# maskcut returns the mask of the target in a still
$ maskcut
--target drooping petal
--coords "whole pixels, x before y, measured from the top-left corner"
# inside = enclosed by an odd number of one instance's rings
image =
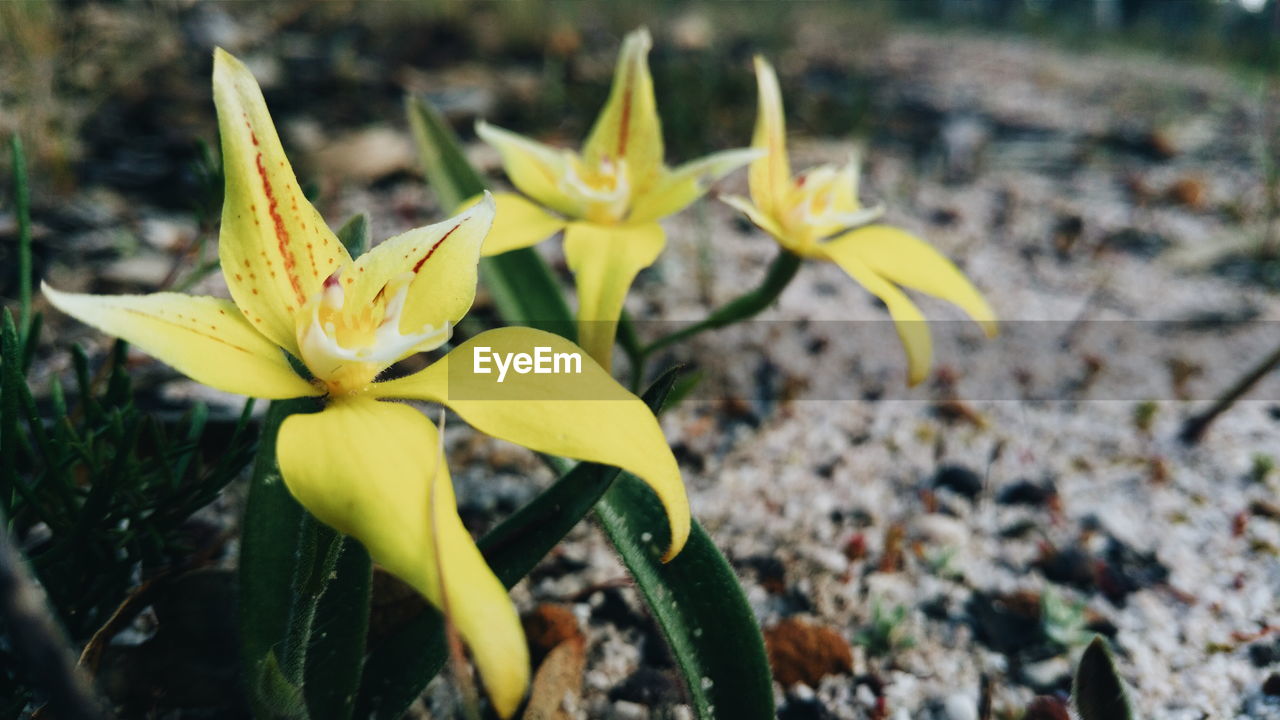
[[[227,392],[272,399],[320,395],[321,391],[295,373],[281,349],[252,327],[230,301],[211,297],[197,297],[175,293],[111,296],[64,293],[42,284],[42,292],[58,309],[108,334],[124,339],[199,382]]]
[[[652,412],[572,343],[552,333],[526,328],[502,328],[479,334],[418,374],[372,385],[370,393],[378,397],[400,397],[446,404],[476,429],[541,452],[620,467],[646,481],[662,500],[670,522],[672,542],[666,556],[668,560],[680,551],[688,537],[690,518],[688,503],[676,461]],[[530,354],[530,371],[522,375],[512,364],[500,381],[495,357],[513,357],[514,352]],[[545,359],[541,367],[565,372],[537,373],[538,352]],[[580,358],[575,366],[569,356]]]
[[[344,270],[340,280],[348,307],[361,309],[391,285],[408,280],[408,289],[401,312],[399,329],[404,334],[420,333],[428,326],[440,328],[457,323],[471,307],[475,296],[480,249],[494,222],[495,205],[492,197],[486,192],[482,201],[445,221],[406,232],[382,242],[356,260],[353,266]]]
[[[767,214],[748,199],[737,195],[726,195],[719,198],[720,200],[742,212],[759,228],[775,238],[786,247],[791,247],[798,244],[789,238],[782,226],[775,218]]]
[[[499,193],[494,196],[496,211],[493,227],[480,250],[483,256],[491,256],[534,245],[565,228],[566,221],[548,213],[538,206],[518,195],[510,193]]]
[[[615,334],[626,294],[638,272],[654,262],[665,245],[665,235],[660,225],[655,222],[633,225],[604,225],[576,222],[570,224],[565,233],[564,251],[568,265],[574,274],[578,297],[577,315],[579,342],[606,370],[610,368]]]
[[[761,155],[761,151],[752,147],[719,152],[685,164],[669,172],[664,172],[660,181],[646,194],[635,199],[628,220],[632,222],[650,222],[674,214],[682,210],[705,193],[710,183],[749,163]]]
[[[834,241],[819,247],[819,252],[838,265],[856,281],[886,304],[908,358],[908,383],[914,386],[926,378],[930,367],[932,356],[932,345],[930,332],[924,317],[915,304],[898,288],[865,265],[857,253],[846,242]]]
[[[627,35],[621,49],[609,97],[583,148],[583,155],[588,166],[596,167],[624,160],[629,177],[629,183],[633,196],[642,196],[658,181],[663,165],[664,150],[660,124],[648,61],[652,40],[647,29],[642,28]]]
[[[528,685],[529,659],[520,622],[505,588],[489,569],[457,514],[453,490],[435,427],[420,412],[406,405],[375,401],[364,396],[339,397],[320,413],[289,416],[280,429],[277,452],[281,476],[292,494],[319,520],[363,543],[375,561],[422,593],[433,604],[445,612],[465,640],[496,709],[504,718],[513,715]]]
[[[954,303],[980,324],[990,338],[997,333],[997,324],[993,311],[981,294],[953,263],[927,243],[905,231],[887,225],[873,225],[856,229],[832,241],[847,246],[843,252],[855,254],[869,269],[893,282]]]
[[[755,57],[755,67],[758,84],[758,113],[751,147],[766,151],[762,157],[753,162],[749,170],[749,181],[751,196],[755,205],[768,215],[777,215],[790,187],[791,179],[786,146],[785,120],[781,95],[776,74],[769,62],[759,55]]]
[[[213,86],[222,145],[223,167],[226,180],[219,249],[222,268],[233,298],[251,323],[274,342],[297,354],[293,317],[335,269],[350,259],[348,253],[305,197],[288,162],[258,86],[247,67],[220,48],[215,53]]]
[[[581,208],[564,192],[562,183],[569,172],[571,161],[571,152],[549,146],[490,124],[481,121],[476,124],[477,135],[500,152],[505,171],[511,183],[522,192],[543,205],[566,215],[576,215]]]

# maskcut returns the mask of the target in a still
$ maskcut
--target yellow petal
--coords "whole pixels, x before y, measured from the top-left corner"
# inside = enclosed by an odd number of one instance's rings
[[[856,229],[831,241],[846,246],[845,252],[854,254],[871,270],[895,283],[954,303],[980,324],[990,338],[997,333],[997,324],[993,311],[980,293],[954,264],[927,243],[904,231],[890,226],[874,225]]]
[[[420,333],[426,325],[438,328],[457,323],[471,307],[475,296],[480,249],[493,224],[495,208],[492,197],[486,192],[483,200],[446,221],[408,231],[383,242],[356,260],[353,266],[343,270],[340,278],[349,308],[361,308],[368,304],[393,281],[398,282],[411,275],[399,329],[405,334]]]
[[[518,195],[507,193],[495,194],[496,212],[493,227],[484,243],[481,252],[483,256],[492,256],[534,245],[563,229],[566,224],[564,220],[548,213],[535,204]]]
[[[281,349],[248,324],[232,302],[217,298],[168,293],[145,295],[100,296],[60,292],[42,284],[43,295],[58,309],[108,334],[124,339],[199,382],[226,392],[273,399],[320,395],[321,391],[295,373]]]
[[[635,199],[628,220],[633,223],[654,221],[679,212],[707,192],[708,184],[749,163],[761,155],[758,149],[737,149],[719,152],[685,164],[672,171],[663,173],[662,178],[648,193]]]
[[[634,225],[605,225],[577,222],[569,225],[565,234],[564,250],[568,265],[574,274],[578,297],[578,338],[580,343],[607,371],[610,367],[614,340],[625,297],[637,273],[654,262],[666,243],[664,232],[656,222]]]
[[[650,33],[644,28],[629,33],[622,46],[609,97],[591,132],[583,149],[584,158],[588,166],[599,167],[607,161],[615,163],[619,160],[625,161],[633,196],[641,196],[658,181],[663,165],[664,150],[661,129],[647,57],[652,44]]]
[[[233,298],[253,326],[279,345],[297,354],[293,314],[299,310],[335,269],[349,260],[349,255],[302,192],[282,148],[260,89],[247,67],[220,48],[215,53],[213,85],[219,123],[226,183],[219,246],[222,268]]]
[[[276,450],[283,481],[299,502],[321,521],[363,543],[375,561],[422,593],[431,603],[445,611],[466,642],[496,709],[504,718],[513,715],[528,685],[529,660],[520,622],[506,590],[487,565],[458,516],[452,486],[435,427],[418,411],[405,405],[349,396],[336,399],[321,413],[289,416],[281,427]]]
[[[542,205],[567,215],[576,215],[579,211],[578,204],[562,190],[562,180],[568,174],[572,152],[546,145],[482,121],[477,123],[476,130],[478,136],[499,151],[507,177],[515,187]]]
[[[755,56],[755,67],[758,84],[758,113],[751,147],[765,151],[765,155],[753,162],[749,170],[749,182],[751,195],[755,205],[766,214],[774,215],[781,210],[780,206],[787,194],[791,182],[789,165],[785,141],[785,121],[781,95],[776,75],[772,66],[762,56]]]
[[[445,403],[471,425],[488,434],[543,452],[622,468],[649,483],[663,502],[670,522],[672,541],[665,558],[675,557],[687,540],[690,522],[689,508],[679,469],[655,417],[640,399],[628,392],[574,344],[552,333],[525,328],[503,328],[479,334],[418,374],[373,385],[369,392],[378,397],[397,397]],[[518,374],[513,364],[500,382],[494,356],[513,357],[510,353],[528,353],[535,362],[539,346],[552,358],[545,367],[554,369],[555,353],[579,356],[580,372]],[[562,369],[571,367],[567,360]]]
[[[916,306],[901,290],[877,274],[864,264],[856,252],[852,251],[847,243],[833,242],[819,247],[819,252],[838,265],[856,281],[886,304],[908,357],[908,381],[910,385],[919,384],[927,375],[931,364],[932,350],[931,336],[925,319]]]

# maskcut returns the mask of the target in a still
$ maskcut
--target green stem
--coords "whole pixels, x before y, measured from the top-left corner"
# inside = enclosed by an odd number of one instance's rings
[[[744,294],[715,310],[700,322],[659,338],[642,348],[634,338],[635,332],[628,317],[624,316],[619,326],[619,332],[624,348],[631,360],[633,389],[643,380],[645,363],[650,356],[658,351],[709,330],[715,330],[752,317],[770,306],[780,295],[794,277],[802,261],[801,256],[781,248],[778,255],[771,264],[761,284],[753,290]],[[628,334],[633,338],[629,344]]]
[[[25,155],[20,138],[15,134],[11,140],[15,197],[15,212],[17,220],[19,240],[18,247],[20,316],[19,321],[19,328],[25,342],[32,315],[32,263],[30,204],[30,199]]]

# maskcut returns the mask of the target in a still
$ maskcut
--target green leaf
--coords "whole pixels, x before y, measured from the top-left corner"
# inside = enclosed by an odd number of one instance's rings
[[[20,490],[17,468],[17,453],[20,404],[19,399],[19,387],[26,382],[18,370],[20,362],[20,340],[12,315],[7,308],[3,311],[2,325],[0,329],[0,490],[5,494],[0,499],[3,503],[4,518],[11,517],[13,498],[9,495]]]
[[[372,564],[368,553],[359,542],[349,537],[342,537],[333,578],[321,596],[316,610],[310,647],[307,654],[304,689],[311,719],[316,720],[347,720],[352,717],[364,663],[366,639],[369,618]]]
[[[368,213],[358,213],[350,218],[337,232],[337,237],[343,244],[352,258],[357,258],[368,251],[372,243],[371,238],[370,219]]]
[[[282,480],[276,462],[276,440],[281,423],[291,414],[316,410],[318,406],[312,397],[272,402],[263,420],[242,527],[239,573],[239,616],[242,660],[248,679],[249,700],[259,718],[290,714],[300,709],[305,715],[305,704],[301,705],[300,677],[288,677],[280,662],[279,653],[283,652],[294,612],[293,580],[298,566],[298,542],[305,511],[289,493]]]
[[[490,293],[501,316],[509,325],[521,325],[556,333],[571,340],[575,338],[576,327],[560,288],[545,262],[533,249],[527,248],[481,259],[479,277]],[[433,187],[442,206],[449,212],[454,212],[465,202],[483,192],[487,186],[482,177],[468,162],[456,135],[436,109],[423,99],[410,97],[406,101],[408,116],[428,184]]]
[[[660,562],[669,538],[666,514],[656,495],[640,480],[623,473],[596,506],[599,520],[635,581],[666,638],[689,691],[696,717],[708,720],[715,718],[772,720],[774,713],[772,680],[760,630],[731,567],[701,526],[694,520],[690,537],[683,551],[667,564]]]
[[[1086,649],[1079,663],[1073,685],[1073,703],[1080,720],[1133,720],[1134,716],[1123,681],[1119,677],[1113,658],[1105,640],[1097,635]]]
[[[617,468],[589,463],[579,463],[529,503],[481,538],[478,544],[488,563],[500,580],[509,588],[519,582],[591,509],[620,474]],[[427,684],[442,668],[447,656],[442,616],[433,608],[427,608],[372,651],[367,661],[356,713],[356,717],[399,718]],[[655,413],[662,408],[678,374],[674,369],[661,375],[642,397]]]
[[[18,260],[20,312],[19,325],[21,335],[24,339],[28,337],[32,313],[32,279],[33,271],[29,189],[25,155],[20,138],[15,134],[11,139],[12,168],[15,199],[14,204],[18,227]]]

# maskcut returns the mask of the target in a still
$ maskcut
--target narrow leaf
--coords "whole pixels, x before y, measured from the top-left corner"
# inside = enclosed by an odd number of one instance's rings
[[[1073,687],[1073,704],[1080,720],[1132,720],[1134,717],[1125,687],[1116,669],[1113,658],[1106,642],[1100,636],[1094,638],[1085,651],[1078,666]]]
[[[349,537],[343,537],[332,581],[328,583],[316,609],[311,644],[307,656],[304,688],[310,715],[313,720],[347,720],[352,717],[365,658],[365,646],[369,619],[372,564],[368,554],[359,542]]]
[[[581,462],[534,499],[480,539],[478,545],[495,574],[509,589],[530,572],[543,557],[588,513],[619,475],[618,468]],[[428,607],[370,653],[366,663],[356,717],[399,718],[427,684],[440,670],[447,658],[442,616],[433,608]],[[656,412],[661,409],[678,375],[674,368],[660,376],[642,398]]]
[[[543,259],[532,249],[526,248],[483,259],[480,265],[481,280],[490,293],[501,316],[509,325],[522,325],[556,333],[574,340],[575,323],[556,281]],[[428,182],[434,189],[443,207],[450,212],[456,211],[461,204],[484,191],[486,185],[482,177],[468,162],[456,135],[436,109],[423,99],[410,97],[406,100],[409,120]]]
[[[262,424],[243,522],[239,568],[239,617],[242,659],[247,677],[250,703],[259,717],[278,714],[285,709],[306,711],[300,704],[301,695],[296,685],[300,679],[284,676],[279,657],[289,631],[294,596],[292,582],[296,572],[298,539],[304,511],[289,493],[280,476],[276,461],[276,438],[281,424],[288,415],[316,409],[314,398],[271,402]]]
[[[33,271],[29,189],[25,153],[20,139],[16,134],[11,137],[12,168],[15,198],[14,204],[18,227],[18,261],[20,316],[19,321],[20,334],[24,339],[29,336],[29,332],[32,313],[32,277]]]
[[[367,252],[371,245],[371,238],[370,219],[368,213],[358,213],[350,218],[337,232],[337,237],[343,244],[352,258],[357,258]]]
[[[774,716],[772,680],[760,630],[731,567],[696,520],[688,542],[682,552],[666,565],[660,559],[667,544],[666,515],[656,495],[641,481],[623,473],[597,505],[598,518],[640,590],[666,638],[688,689],[696,716],[704,720],[718,718],[771,720]]]
[[[20,359],[20,342],[12,314],[5,308],[0,327],[0,491],[3,495],[4,510],[7,516],[11,514],[11,493],[20,490],[17,469],[17,455],[19,423],[19,386],[25,382],[18,370]]]

